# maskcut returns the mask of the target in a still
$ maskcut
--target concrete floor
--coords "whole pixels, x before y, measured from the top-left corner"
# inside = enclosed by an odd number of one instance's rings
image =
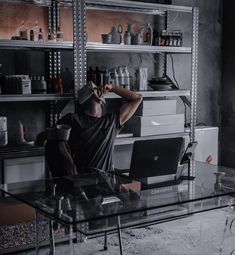
[[[124,254],[127,255],[135,254],[142,255],[210,255],[231,255],[235,254],[233,251],[235,248],[235,226],[232,225],[231,230],[226,232],[222,253],[218,253],[221,245],[227,212],[222,209],[198,214],[183,219],[142,228],[124,230],[122,240],[123,240]],[[73,255],[119,255],[119,249],[118,236],[114,234],[109,236],[109,247],[108,251],[103,251],[103,238],[90,239],[82,243],[74,244]],[[64,254],[69,255],[69,245],[64,245],[62,246],[56,246],[57,250],[56,254],[62,255]],[[48,250],[40,250],[40,254],[47,255]],[[33,252],[29,253],[19,253],[19,255],[34,254]],[[232,219],[235,214],[232,214],[229,219],[229,224]],[[232,234],[234,229],[234,235]]]

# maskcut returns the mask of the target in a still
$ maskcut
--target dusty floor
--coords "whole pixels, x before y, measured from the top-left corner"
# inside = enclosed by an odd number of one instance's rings
[[[123,239],[124,254],[127,255],[133,254],[148,255],[216,255],[235,255],[233,251],[235,248],[235,226],[231,225],[231,231],[226,231],[222,254],[218,252],[221,245],[224,227],[227,214],[226,210],[216,210],[210,212],[202,213],[174,221],[137,229],[131,229],[123,231]],[[115,255],[120,254],[119,251],[118,236],[114,234],[109,236],[109,246],[108,251],[103,251],[103,238],[90,239],[82,243],[74,244],[73,255]],[[64,254],[69,255],[69,248],[66,244],[62,246],[56,246],[57,250],[56,254],[62,255]],[[41,249],[40,254],[47,254],[47,251]],[[34,253],[20,253],[20,255],[30,254]],[[230,215],[229,222],[230,224],[232,219]]]

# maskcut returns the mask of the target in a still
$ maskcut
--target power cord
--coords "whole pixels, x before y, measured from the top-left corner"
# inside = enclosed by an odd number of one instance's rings
[[[172,71],[173,79],[175,83],[175,85],[179,90],[180,88],[180,87],[175,75],[174,62],[174,60],[172,54],[169,54],[171,61],[171,67]],[[186,103],[182,100],[182,101],[184,105],[184,118],[185,126],[189,125],[187,123],[187,107]],[[151,55],[153,54],[149,54],[149,55],[154,62],[154,63],[158,64],[159,62]]]
[[[171,61],[171,65],[173,78],[176,86],[179,90],[180,88],[178,81],[176,80],[175,73],[174,64],[174,60],[172,54],[169,54]],[[185,124],[187,127],[187,107],[186,103],[182,100],[182,101],[184,105],[184,116]]]

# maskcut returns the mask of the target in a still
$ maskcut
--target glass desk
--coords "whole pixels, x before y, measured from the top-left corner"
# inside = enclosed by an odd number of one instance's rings
[[[36,254],[38,254],[38,231],[37,220],[38,214],[42,214],[50,220],[50,254],[55,254],[55,247],[53,229],[53,223],[59,223],[66,226],[70,229],[70,251],[72,255],[72,242],[73,232],[79,232],[85,235],[105,234],[104,244],[104,248],[107,249],[107,232],[118,231],[120,248],[120,254],[123,254],[122,248],[121,229],[153,223],[157,223],[182,217],[192,214],[224,207],[235,205],[234,199],[235,193],[235,171],[225,168],[196,162],[196,177],[194,181],[189,181],[185,180],[176,185],[157,187],[159,186],[149,187],[141,185],[141,182],[122,177],[115,174],[106,174],[98,171],[89,173],[78,177],[65,177],[26,182],[5,184],[0,184],[0,189],[5,196],[10,196],[32,207],[36,210]],[[216,175],[221,178],[221,182],[216,181]]]

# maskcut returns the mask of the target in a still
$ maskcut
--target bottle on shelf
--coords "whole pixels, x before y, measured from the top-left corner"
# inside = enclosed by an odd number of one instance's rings
[[[114,83],[115,86],[119,86],[119,77],[117,71],[117,70],[115,67],[113,75]]]
[[[56,40],[55,36],[53,32],[51,32],[51,29],[49,29],[48,34],[48,42],[56,42]]]
[[[129,90],[130,90],[130,75],[128,70],[126,66],[124,66],[124,71],[123,69],[124,77],[124,87]]]
[[[36,21],[35,24],[34,28],[33,26],[31,30],[33,30],[34,34],[34,41],[38,41],[39,30],[38,21]]]
[[[55,93],[58,94],[62,94],[63,92],[63,85],[61,76],[58,76],[55,80]]]
[[[30,41],[34,41],[34,32],[31,28],[30,33]]]
[[[110,84],[111,80],[111,76],[109,71],[106,67],[104,74],[104,86],[106,84]]]
[[[47,90],[47,84],[45,80],[45,77],[43,76],[41,76],[40,87],[40,91],[42,94],[46,94]]]
[[[131,45],[131,36],[130,32],[126,31],[124,35],[124,44],[127,45]]]
[[[112,35],[111,39],[111,43],[114,44],[121,44],[122,39],[121,34],[122,33],[119,33],[118,27],[114,26],[115,27],[112,27],[110,34]]]
[[[127,33],[129,33],[131,38],[131,44],[134,44],[135,38],[135,34],[133,26],[134,28],[134,24],[128,23],[127,26]]]
[[[32,94],[35,94],[36,78],[36,76],[32,76],[30,77],[31,81],[31,88]]]
[[[95,82],[96,80],[95,84],[98,86],[102,85],[103,83],[103,72],[102,74],[101,70],[99,70],[98,66],[96,66],[95,75],[95,79],[96,77]]]
[[[148,69],[145,67],[140,67],[137,69],[136,76],[136,90],[139,91],[145,91],[147,90],[148,78]]]
[[[120,86],[124,86],[125,85],[124,82],[125,84],[124,80],[124,76],[123,69],[120,65],[120,67],[118,67],[118,71],[119,83]]]
[[[44,37],[42,29],[43,28],[39,28],[38,39],[39,42],[43,42],[44,41]]]
[[[142,37],[143,41],[143,44],[150,45],[154,44],[153,43],[153,31],[152,27],[150,23],[147,23],[147,25],[141,29],[141,33],[140,33]]]
[[[26,26],[25,25],[24,20],[23,22],[22,20],[21,25],[18,29],[17,34],[18,37],[19,35],[19,39],[22,40],[28,40],[28,30]]]
[[[47,92],[48,94],[52,94],[55,93],[55,89],[56,79],[54,77],[50,77],[52,78],[49,78],[47,86]]]
[[[47,86],[44,76],[33,76],[31,77],[31,81],[32,93],[35,94],[45,94],[47,91]]]
[[[59,42],[63,42],[63,33],[60,29],[60,27],[58,27],[56,35],[56,41]]]

